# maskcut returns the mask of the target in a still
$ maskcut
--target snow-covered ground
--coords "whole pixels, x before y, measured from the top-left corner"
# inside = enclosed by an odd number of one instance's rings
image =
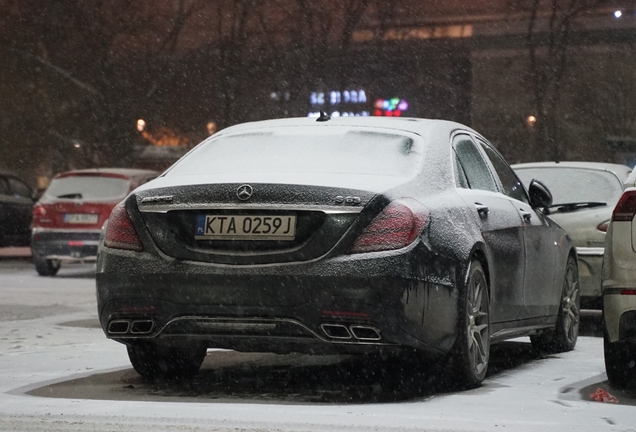
[[[441,388],[436,377],[410,371],[408,364],[391,361],[369,364],[350,359],[293,355],[286,356],[241,354],[228,351],[210,351],[199,376],[184,382],[145,383],[130,369],[124,346],[106,339],[97,324],[93,266],[64,267],[55,278],[39,278],[28,261],[0,260],[0,430],[184,431],[212,430],[219,431],[259,430],[332,431],[385,430],[456,431],[636,431],[636,395],[612,390],[605,381],[601,337],[582,336],[574,352],[544,358],[532,350],[526,338],[501,345],[493,350],[493,372],[481,388],[469,391],[449,391]],[[619,399],[620,405],[589,401],[589,394],[599,387],[608,390]]]

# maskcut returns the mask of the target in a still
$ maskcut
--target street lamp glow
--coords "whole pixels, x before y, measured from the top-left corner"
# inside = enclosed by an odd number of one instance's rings
[[[529,115],[526,119],[528,126],[534,126],[534,123],[535,125],[537,121],[537,117],[533,115]]]
[[[138,131],[141,132],[145,130],[146,124],[145,120],[141,119],[138,119],[137,122],[137,126],[136,126]]]
[[[82,145],[78,142],[75,142],[74,145],[75,148],[79,149],[81,146]]]
[[[207,130],[209,135],[213,135],[217,130],[217,126],[216,122],[212,121],[209,121],[206,126]]]
[[[614,15],[614,17],[618,19],[619,18],[622,16],[622,11],[618,10],[616,10],[613,15]]]

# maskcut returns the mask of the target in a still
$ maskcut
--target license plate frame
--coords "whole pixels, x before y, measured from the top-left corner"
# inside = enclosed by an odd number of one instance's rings
[[[74,224],[93,225],[98,223],[99,218],[99,214],[81,213],[65,213],[63,216],[63,222],[69,224]]]
[[[285,215],[259,214],[248,215],[234,214],[218,214],[206,213],[197,216],[195,231],[195,240],[263,241],[293,241],[296,237],[297,216],[292,214]]]

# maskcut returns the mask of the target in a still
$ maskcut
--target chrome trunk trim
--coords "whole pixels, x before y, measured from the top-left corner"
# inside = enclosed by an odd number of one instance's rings
[[[167,213],[168,211],[181,210],[207,211],[216,210],[248,210],[271,211],[317,211],[329,214],[356,214],[362,211],[364,207],[344,206],[328,206],[296,205],[284,205],[286,204],[276,205],[248,204],[240,205],[223,203],[189,204],[185,204],[157,205],[138,203],[139,211],[143,213]]]

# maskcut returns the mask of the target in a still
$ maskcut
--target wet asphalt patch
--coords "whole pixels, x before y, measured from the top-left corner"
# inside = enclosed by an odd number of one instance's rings
[[[43,397],[106,400],[195,402],[325,404],[359,404],[425,400],[435,396],[463,390],[454,383],[447,380],[441,365],[423,361],[413,356],[381,358],[377,356],[370,357],[286,355],[243,353],[231,351],[214,350],[209,352],[198,375],[190,378],[145,380],[132,369],[93,374],[30,389],[26,394]],[[501,373],[514,373],[515,369],[528,366],[545,358],[528,343],[506,342],[492,346],[489,378]],[[482,388],[470,391],[478,393],[493,390],[498,384],[487,381]]]

